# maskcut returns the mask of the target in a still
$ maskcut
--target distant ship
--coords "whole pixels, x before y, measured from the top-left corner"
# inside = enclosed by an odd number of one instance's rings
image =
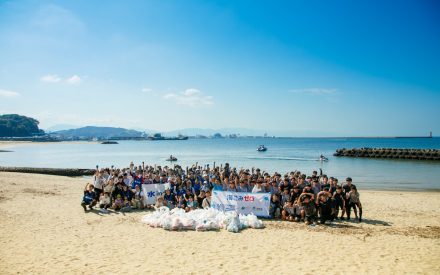
[[[187,140],[188,138],[188,136],[185,136],[180,134],[176,137],[165,137],[160,134],[161,133],[156,133],[156,134],[148,136],[148,140]]]

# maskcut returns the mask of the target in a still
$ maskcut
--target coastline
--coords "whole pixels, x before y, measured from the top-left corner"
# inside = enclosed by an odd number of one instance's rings
[[[0,238],[0,274],[29,273],[60,273],[66,270],[75,273],[89,272],[91,268],[99,273],[121,273],[164,272],[163,267],[173,258],[173,270],[168,270],[164,273],[227,273],[233,270],[240,273],[251,272],[263,273],[272,272],[286,273],[295,270],[299,273],[387,273],[415,273],[438,274],[440,269],[440,192],[376,191],[360,190],[365,222],[336,222],[331,226],[308,226],[296,223],[265,220],[266,228],[261,230],[245,230],[237,234],[224,231],[214,232],[171,232],[146,226],[139,221],[148,211],[102,215],[98,211],[85,213],[79,204],[87,179],[81,178],[5,172],[0,172],[0,227],[2,231]],[[328,257],[332,254],[339,251],[332,259],[332,265],[315,259]],[[347,263],[345,256],[348,250],[351,263]],[[298,257],[304,255],[304,248],[311,257]],[[141,261],[133,261],[135,256]]]

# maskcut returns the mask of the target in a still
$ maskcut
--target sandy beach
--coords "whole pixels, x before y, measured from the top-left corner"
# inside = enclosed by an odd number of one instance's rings
[[[440,274],[440,193],[365,191],[360,189],[365,221],[361,223],[349,222],[336,223],[332,226],[322,226],[308,227],[303,224],[274,221],[265,221],[266,228],[261,230],[248,229],[236,234],[224,231],[214,232],[169,232],[162,229],[151,228],[140,222],[141,217],[148,212],[116,213],[105,215],[94,212],[85,213],[79,205],[86,179],[30,174],[23,174],[2,172],[0,176],[0,274],[57,274],[61,273],[76,274],[80,273],[111,274],[120,273],[133,274],[158,273],[162,274],[191,273],[209,274],[228,273],[293,273],[343,274],[347,273],[402,274]]]

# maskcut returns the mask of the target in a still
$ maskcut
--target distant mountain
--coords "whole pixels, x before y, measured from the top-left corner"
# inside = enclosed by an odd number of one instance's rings
[[[57,124],[50,127],[46,128],[46,132],[53,132],[65,130],[68,130],[80,128],[80,126],[68,124]]]
[[[75,129],[65,130],[53,132],[52,134],[61,136],[66,137],[80,137],[95,138],[93,137],[99,138],[122,137],[140,137],[145,135],[143,132],[121,128],[109,127],[105,127],[88,126]]]

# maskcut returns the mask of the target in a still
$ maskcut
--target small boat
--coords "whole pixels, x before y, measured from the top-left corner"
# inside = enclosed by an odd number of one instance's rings
[[[320,162],[324,161],[328,161],[328,158],[322,155],[321,155],[319,159],[319,161],[322,161]]]
[[[260,145],[257,150],[257,151],[262,152],[267,151],[267,147],[263,146],[265,145]]]
[[[177,161],[177,158],[171,155],[168,159],[165,160],[167,161],[171,161],[169,162]]]
[[[101,144],[118,144],[118,142],[114,141],[105,141],[101,142]]]

